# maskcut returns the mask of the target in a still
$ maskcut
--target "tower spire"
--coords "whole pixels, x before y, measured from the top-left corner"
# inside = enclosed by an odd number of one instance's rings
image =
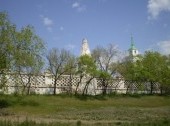
[[[89,55],[90,56],[91,55],[89,47],[88,42],[86,38],[85,37],[82,41],[81,55]]]
[[[129,55],[131,58],[133,62],[137,60],[137,57],[136,56],[138,55],[138,51],[136,47],[135,46],[132,34],[131,35],[131,43],[129,51]]]
[[[131,33],[131,48],[132,50],[136,48],[135,47],[133,37]]]

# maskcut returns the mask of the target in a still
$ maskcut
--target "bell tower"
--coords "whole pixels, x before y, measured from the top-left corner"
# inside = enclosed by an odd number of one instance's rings
[[[136,47],[135,48],[133,37],[131,35],[131,45],[129,51],[129,55],[131,59],[131,60],[135,62],[137,60],[137,56],[139,53]]]
[[[82,41],[81,54],[82,55],[87,55],[91,56],[91,55],[88,43],[87,39],[84,38]]]

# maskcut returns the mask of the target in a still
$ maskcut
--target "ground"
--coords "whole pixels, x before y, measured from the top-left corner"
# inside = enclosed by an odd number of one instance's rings
[[[1,106],[0,115],[0,119],[3,124],[4,120],[12,122],[18,122],[18,123],[26,121],[33,121],[38,124],[41,123],[49,124],[51,123],[64,125],[72,125],[76,124],[85,125],[127,125],[134,124],[138,125],[139,124],[144,125],[165,124],[170,125],[170,96],[158,96],[154,95],[150,96],[134,95],[129,96],[125,95],[100,96],[70,96],[66,95],[50,96],[35,95],[31,96],[22,96],[2,95],[0,98],[0,108]]]

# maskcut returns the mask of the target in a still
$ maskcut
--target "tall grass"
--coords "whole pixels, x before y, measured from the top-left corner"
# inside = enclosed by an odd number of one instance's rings
[[[16,120],[13,119],[16,117],[23,118],[29,117],[29,120],[32,120],[32,122],[28,121],[28,122],[33,124],[38,125],[37,120],[41,121],[45,121],[44,125],[48,124],[49,125],[53,125],[56,121],[62,125],[73,125],[71,124],[78,125],[85,125],[85,122],[90,123],[90,125],[103,125],[105,124],[110,125],[114,124],[115,125],[129,125],[134,123],[136,125],[140,124],[147,125],[153,125],[156,119],[155,125],[160,123],[161,124],[169,124],[170,116],[170,96],[134,96],[130,95],[128,96],[124,95],[92,96],[74,96],[60,95],[54,96],[42,95],[20,96],[4,95],[0,95],[0,107],[1,105],[0,114],[0,120],[6,119],[7,116],[12,122],[5,121],[7,122],[1,121],[1,123],[13,123],[8,125],[11,126]],[[26,126],[22,122],[18,122],[18,125]],[[63,123],[63,121],[69,121],[69,119],[72,123]],[[49,124],[46,122],[50,122],[54,122]]]

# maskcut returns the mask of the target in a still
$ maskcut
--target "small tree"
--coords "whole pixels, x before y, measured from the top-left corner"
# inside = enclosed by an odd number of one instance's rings
[[[59,50],[59,49],[54,48],[52,49],[51,49],[47,55],[48,64],[50,72],[51,72],[54,77],[54,89],[53,93],[55,96],[56,92],[57,80],[59,79],[61,75],[66,74],[66,73],[71,71],[71,68],[72,70],[75,66],[74,63],[69,64],[70,62],[70,61],[72,54],[68,51],[64,49]]]
[[[98,76],[98,72],[96,66],[96,65],[92,57],[88,55],[82,55],[84,56],[80,56],[78,62],[78,69],[77,73],[80,77],[80,80],[77,85],[76,89],[75,94],[77,94],[77,90],[79,86],[79,85],[81,82],[83,77],[86,77],[86,82],[84,86],[84,88],[82,94],[84,95],[88,93],[88,87],[90,83],[92,80],[93,79],[97,76]]]
[[[68,88],[67,93],[71,94],[72,92],[72,81],[75,75],[76,75],[77,63],[77,58],[73,55],[71,54],[69,57],[68,61],[64,69],[68,70],[64,73],[68,75],[69,75],[69,90]]]

